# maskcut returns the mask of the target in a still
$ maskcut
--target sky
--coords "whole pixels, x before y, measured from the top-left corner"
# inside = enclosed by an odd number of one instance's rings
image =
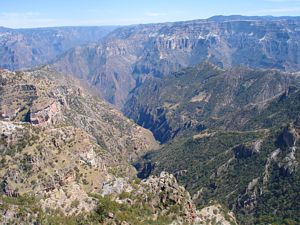
[[[264,15],[283,16],[300,16],[300,0],[0,0],[0,26],[15,28],[47,27],[56,26],[71,26],[116,25],[122,25],[178,21],[208,18],[215,15],[256,15],[260,16]]]

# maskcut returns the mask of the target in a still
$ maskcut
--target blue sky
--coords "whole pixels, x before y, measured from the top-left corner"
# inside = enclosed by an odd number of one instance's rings
[[[120,25],[176,21],[206,18],[215,15],[230,15],[234,14],[251,15],[297,16],[300,16],[300,0],[0,0],[0,26],[16,28],[33,27],[91,25]]]

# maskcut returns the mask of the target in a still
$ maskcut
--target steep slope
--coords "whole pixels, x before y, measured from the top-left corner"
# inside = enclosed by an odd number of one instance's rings
[[[177,139],[166,145],[159,151],[145,156],[144,160],[135,165],[141,169],[140,177],[146,176],[150,173],[155,174],[163,170],[175,174],[180,184],[184,185],[191,193],[198,206],[202,207],[212,200],[218,200],[234,211],[240,224],[299,224],[299,184],[300,180],[299,171],[300,156],[299,151],[299,119],[284,128],[279,129],[261,130],[249,132],[227,132],[215,130],[206,131],[193,136],[187,136]]]
[[[107,101],[120,107],[124,102],[129,90],[132,90],[135,86],[135,80],[132,76],[132,71],[131,66],[137,57],[134,53],[126,53],[122,46],[120,48],[118,42],[111,41],[110,43],[101,45],[91,44],[87,46],[77,47],[69,51],[61,57],[51,67],[61,72],[73,75],[77,78],[87,81],[90,86]],[[130,47],[135,48],[135,43],[131,42]],[[131,52],[131,49],[125,51],[127,52]]]
[[[277,70],[259,70],[236,68],[226,70],[218,68],[210,64],[205,63],[198,66],[185,69],[163,79],[148,79],[138,88],[133,91],[131,98],[125,106],[125,112],[140,124],[151,129],[159,140],[167,143],[158,151],[146,154],[134,164],[139,171],[139,177],[143,178],[166,171],[175,175],[180,184],[184,185],[192,195],[199,208],[206,206],[209,202],[216,200],[225,205],[237,215],[238,222],[242,224],[299,224],[299,198],[297,194],[299,190],[299,126],[300,102],[299,73],[284,73]]]
[[[0,29],[0,53],[1,57],[0,68],[4,68],[12,70],[17,70],[26,68],[30,68],[50,63],[52,61],[67,50],[76,46],[98,41],[112,31],[116,27],[62,27],[60,28],[49,28],[27,29],[12,29],[6,28]]]
[[[172,23],[142,25],[122,27],[109,34],[101,44],[92,46],[90,45],[77,48],[71,50],[54,63],[53,67],[58,70],[86,80],[108,101],[120,107],[125,103],[128,93],[143,81],[144,76],[162,77],[187,66],[195,65],[204,61],[209,61],[223,68],[242,65],[253,68],[274,68],[286,71],[299,71],[299,25],[300,21],[298,17],[282,18],[256,17],[215,17],[207,20],[200,20]]]
[[[98,98],[91,95],[81,88],[79,83],[68,77],[46,69],[36,70],[29,72],[23,72],[11,73],[6,71],[2,71],[1,75],[1,118],[5,120],[14,121],[25,121],[35,125],[48,126],[46,125],[54,126],[71,125],[82,129],[96,138],[97,142],[112,152],[115,151],[121,156],[123,150],[127,158],[145,152],[157,145],[150,132],[136,125],[111,106]],[[130,152],[130,154],[126,154],[126,150]]]
[[[133,123],[114,108],[100,99],[92,95],[77,81],[72,78],[53,71],[47,67],[23,72],[11,72],[7,70],[0,71],[0,171],[0,222],[8,224],[131,224],[209,224],[213,221],[221,221],[225,224],[237,224],[233,214],[216,202],[208,203],[206,211],[198,211],[190,195],[183,186],[179,185],[173,175],[163,172],[146,180],[136,180],[136,172],[130,164],[140,156],[157,148],[158,144],[153,137],[151,132]]]
[[[112,188],[104,188],[105,184],[119,178],[130,184],[136,172],[129,163],[138,156],[158,146],[151,133],[135,124],[115,109],[100,99],[92,96],[83,89],[77,82],[70,78],[54,72],[44,67],[43,69],[25,72],[10,72],[3,69],[0,74],[1,88],[1,94],[0,109],[1,113],[0,130],[1,168],[0,172],[1,186],[1,192],[14,201],[20,198],[27,201],[25,196],[30,195],[36,199],[38,204],[44,211],[57,209],[68,215],[94,211],[99,201],[88,193],[101,193]],[[0,203],[10,201],[5,197]],[[14,219],[7,214],[4,219]],[[31,212],[31,216],[35,218],[35,213]],[[19,210],[13,210],[14,214]]]
[[[224,70],[216,67],[208,63],[204,63],[197,66],[188,68],[176,73],[162,79],[148,79],[131,93],[130,97],[123,109],[124,113],[139,124],[151,130],[158,141],[165,142],[173,138],[186,130],[194,130],[199,131],[206,128],[220,128],[234,130],[241,130],[250,129],[252,120],[259,120],[258,116],[263,113],[264,109],[269,107],[269,103],[283,95],[288,95],[296,91],[300,83],[300,77],[298,73],[285,73],[274,70],[259,70],[239,68]],[[266,127],[261,123],[256,123],[256,129]],[[278,105],[273,111],[281,107]],[[294,89],[289,87],[294,85]],[[272,109],[266,109],[267,112]]]

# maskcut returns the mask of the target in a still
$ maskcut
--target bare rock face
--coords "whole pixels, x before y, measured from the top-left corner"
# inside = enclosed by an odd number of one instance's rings
[[[123,206],[128,205],[133,208],[138,207],[142,208],[146,205],[150,212],[149,216],[152,221],[156,221],[160,216],[165,218],[163,224],[181,225],[182,224],[212,224],[216,221],[222,224],[237,224],[234,214],[232,212],[226,211],[224,207],[217,203],[211,204],[211,206],[204,208],[200,211],[196,210],[195,204],[191,198],[190,194],[186,191],[184,187],[178,184],[176,179],[173,175],[166,172],[161,172],[159,176],[151,176],[147,179],[143,180],[139,183],[133,182],[127,179],[117,179],[109,183],[107,183],[103,189],[102,195],[112,197],[112,200]],[[109,222],[118,224],[118,219],[116,216],[115,218],[111,218]]]
[[[50,124],[54,122],[53,119],[56,115],[60,113],[61,109],[60,104],[56,102],[54,102],[49,105],[46,106],[46,108],[43,108],[39,110],[35,109],[35,113],[34,110],[31,114],[30,119],[31,123],[36,124],[43,125]]]

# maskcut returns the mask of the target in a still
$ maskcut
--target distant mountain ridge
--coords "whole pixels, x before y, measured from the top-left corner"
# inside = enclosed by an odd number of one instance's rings
[[[92,42],[97,42],[116,27],[63,27],[39,28],[17,29],[13,29],[2,27],[0,27],[0,56],[1,54],[0,68],[4,68],[12,70],[28,69],[45,64],[48,64],[54,60],[58,56],[62,54],[69,49],[74,47]]]
[[[238,20],[266,20],[273,21],[285,19],[283,20],[289,20],[300,19],[300,17],[298,16],[273,16],[269,15],[263,16],[252,16],[234,15],[227,16],[221,15],[217,15],[212,17],[208,18],[208,20],[219,21],[219,22],[221,21]]]
[[[253,68],[274,68],[286,71],[300,71],[300,55],[299,51],[300,21],[299,17],[245,16],[233,15],[231,16],[216,16],[206,19],[187,21],[125,26],[121,27],[64,27],[25,29],[12,29],[1,27],[0,32],[0,53],[2,57],[0,67],[15,70],[34,67],[50,63],[60,72],[71,74],[78,78],[86,80],[101,96],[118,107],[122,107],[130,91],[142,82],[145,76],[161,77],[188,66],[192,66],[204,61],[208,61],[225,68],[242,65]]]
[[[98,44],[78,47],[70,50],[55,62],[52,67],[60,71],[88,81],[91,86],[98,90],[99,94],[108,101],[120,107],[125,103],[129,92],[142,83],[145,77],[149,76],[161,78],[186,67],[195,65],[205,61],[209,61],[222,68],[227,68],[239,66],[243,66],[252,68],[277,69],[284,71],[300,71],[300,17],[248,17],[234,16],[228,17],[218,16],[203,20],[198,20],[179,22],[127,26],[116,29],[112,32]]]

